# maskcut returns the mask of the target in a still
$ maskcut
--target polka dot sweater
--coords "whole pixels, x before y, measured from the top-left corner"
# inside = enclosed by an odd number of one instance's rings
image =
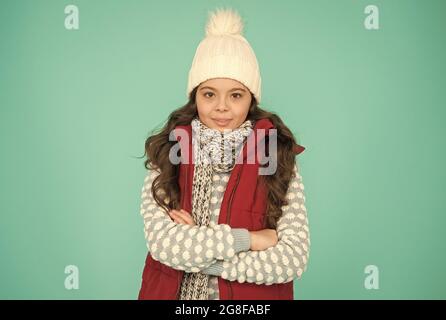
[[[304,190],[302,178],[294,165],[295,175],[290,182],[286,197],[289,203],[282,207],[283,213],[277,224],[278,241],[276,245],[265,250],[257,251],[250,250],[250,235],[248,229],[238,228],[232,228],[226,224],[218,224],[219,211],[228,180],[231,172],[214,173],[212,180],[212,190],[209,210],[211,215],[209,226],[194,226],[175,223],[156,203],[152,196],[151,189],[152,182],[160,172],[148,170],[142,190],[141,214],[144,220],[144,230],[147,246],[153,258],[170,267],[187,272],[202,272],[210,275],[208,300],[219,300],[218,277],[231,281],[246,282],[267,285],[292,281],[296,277],[300,280],[302,273],[306,270],[310,243],[308,221],[306,212]]]

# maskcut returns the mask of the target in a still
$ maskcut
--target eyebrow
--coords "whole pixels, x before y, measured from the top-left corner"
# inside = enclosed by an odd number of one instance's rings
[[[246,92],[246,90],[242,88],[238,87],[240,88],[233,88],[230,90],[228,91],[230,92],[238,90],[240,90],[244,92]],[[218,90],[212,87],[208,86],[203,86],[205,87],[200,88],[200,90],[206,89],[207,88],[213,90],[218,91]]]

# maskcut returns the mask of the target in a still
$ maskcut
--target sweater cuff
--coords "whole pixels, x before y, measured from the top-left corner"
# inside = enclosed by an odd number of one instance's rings
[[[223,271],[223,261],[217,261],[206,268],[202,269],[202,273],[215,276],[221,276],[221,275]]]
[[[232,228],[231,231],[234,238],[234,249],[236,253],[240,252],[241,251],[247,251],[250,249],[251,243],[250,234],[248,230],[244,228]]]

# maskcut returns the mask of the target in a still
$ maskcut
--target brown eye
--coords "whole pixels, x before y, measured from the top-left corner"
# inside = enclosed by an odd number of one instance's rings
[[[213,95],[213,93],[211,92],[207,92],[205,94],[204,92],[204,96],[207,98],[209,98],[211,97],[206,95],[210,94]]]
[[[234,96],[238,95],[239,96],[235,98],[240,98],[243,96],[239,93],[234,93],[233,96]]]

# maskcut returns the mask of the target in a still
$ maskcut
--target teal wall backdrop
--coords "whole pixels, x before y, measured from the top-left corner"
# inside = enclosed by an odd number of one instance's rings
[[[196,47],[203,37],[208,11],[220,6],[230,6],[239,11],[245,22],[245,34],[255,51],[260,64],[263,83],[261,106],[279,114],[306,150],[299,158],[305,188],[311,238],[310,258],[307,271],[295,284],[295,299],[446,299],[446,213],[445,190],[446,84],[445,1],[388,0],[236,1],[38,1],[8,1],[0,3],[0,140],[1,144],[0,299],[136,299],[146,252],[142,218],[139,212],[141,190],[145,173],[142,156],[146,136],[167,119],[168,114],[186,102],[187,75]],[[367,30],[364,25],[366,5],[376,5],[379,10],[379,30]],[[67,290],[64,285],[66,265],[79,267],[79,290]],[[79,8],[79,30],[65,29],[65,7],[71,4]],[[375,265],[379,271],[379,289],[367,289],[365,267]]]

